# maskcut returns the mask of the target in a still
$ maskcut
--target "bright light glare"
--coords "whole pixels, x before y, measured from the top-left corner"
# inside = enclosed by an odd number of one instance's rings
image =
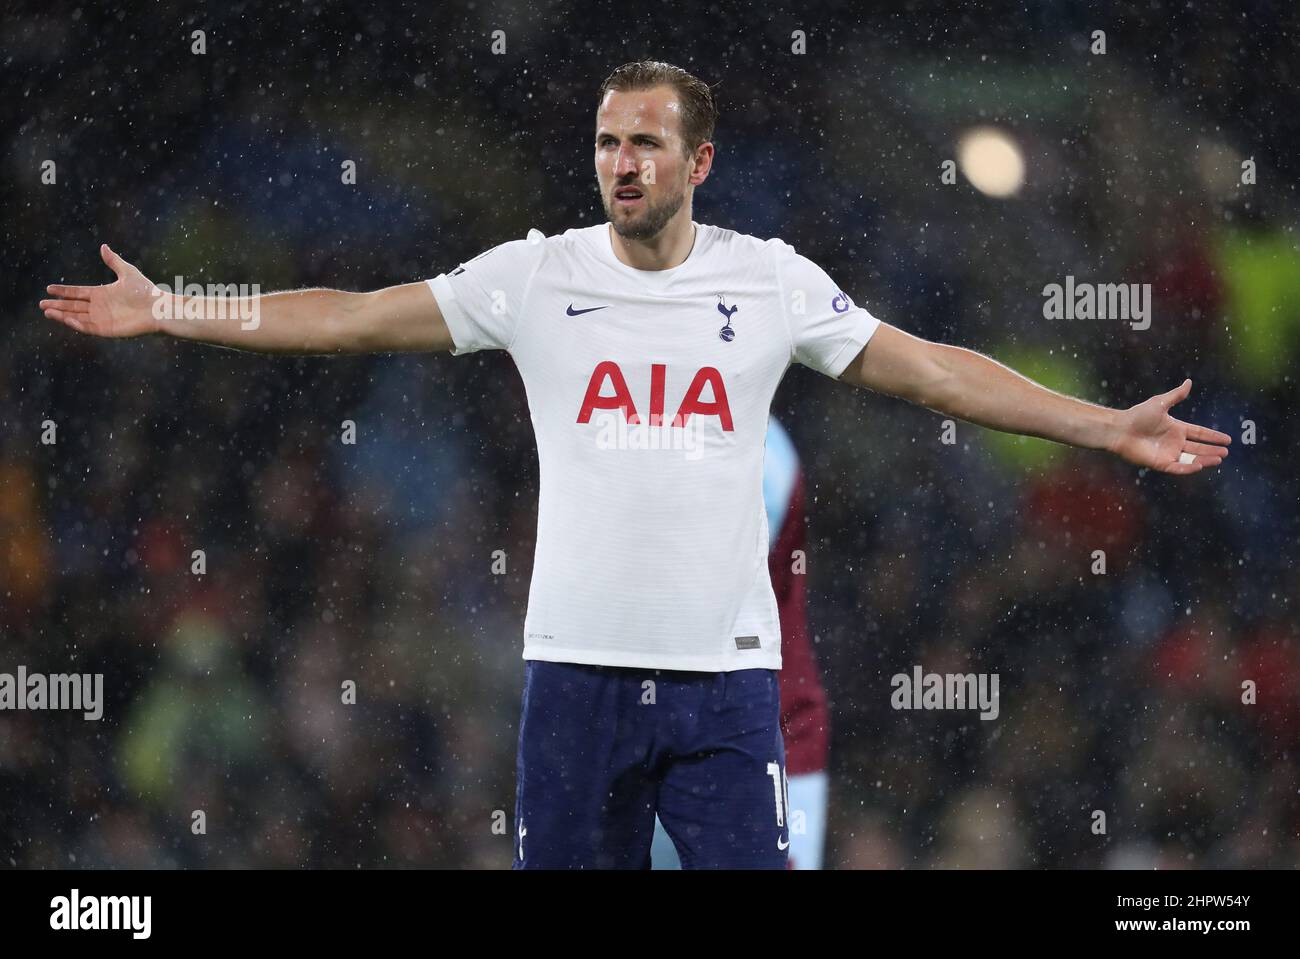
[[[987,195],[1000,198],[1012,196],[1024,185],[1025,167],[1022,151],[1012,138],[1002,130],[990,127],[978,127],[967,131],[961,138],[958,145],[958,162],[962,172],[975,188]]]

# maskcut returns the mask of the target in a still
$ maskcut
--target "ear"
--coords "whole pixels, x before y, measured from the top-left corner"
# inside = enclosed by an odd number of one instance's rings
[[[694,153],[691,172],[688,182],[693,186],[699,186],[705,181],[711,171],[715,150],[713,143],[706,141],[698,146]]]

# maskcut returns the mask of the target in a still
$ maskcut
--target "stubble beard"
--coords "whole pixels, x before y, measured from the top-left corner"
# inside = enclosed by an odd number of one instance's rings
[[[648,203],[644,214],[635,218],[617,217],[612,200],[609,196],[602,194],[602,199],[606,214],[611,224],[620,237],[630,240],[648,240],[659,234],[670,220],[681,208],[685,200],[685,188],[675,193],[667,196],[657,203]]]

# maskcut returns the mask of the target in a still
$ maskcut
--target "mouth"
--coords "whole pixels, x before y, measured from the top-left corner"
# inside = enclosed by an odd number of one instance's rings
[[[640,188],[633,186],[623,186],[614,190],[613,195],[615,205],[621,207],[631,207],[644,201],[644,194]]]

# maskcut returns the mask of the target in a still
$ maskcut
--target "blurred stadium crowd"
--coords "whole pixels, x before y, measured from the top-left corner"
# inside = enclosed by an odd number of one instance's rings
[[[599,28],[614,6],[488,3],[440,21],[415,5],[234,7],[205,16],[168,2],[148,16],[21,3],[5,27],[5,349],[0,359],[0,670],[105,673],[106,714],[0,713],[0,866],[500,867],[510,863],[522,624],[535,534],[536,459],[522,386],[507,355],[271,358],[167,341],[91,341],[44,321],[35,305],[46,283],[106,277],[95,250],[105,240],[155,280],[367,289],[429,277],[534,227],[550,234],[601,219],[588,150],[596,87],[616,64],[651,53],[719,82],[718,163],[696,200],[695,219],[793,243],[879,317],[915,334],[981,350],[1052,387],[1118,407],[1194,379],[1192,398],[1174,413],[1234,435],[1232,455],[1218,472],[1184,479],[1139,473],[1114,459],[957,425],[955,445],[941,443],[941,417],[792,368],[773,406],[801,450],[809,484],[809,614],[833,709],[831,813],[826,864],[841,868],[1300,865],[1300,690],[1296,361],[1300,348],[1300,250],[1296,240],[1297,114],[1278,94],[1300,23],[1286,4],[1254,3],[1194,21],[1113,5],[1042,4],[1013,21],[889,3],[868,18],[843,5],[743,17],[683,8],[634,13],[617,41]],[[938,178],[960,132],[977,122],[1002,126],[1021,146],[1029,175],[1020,195],[1000,201]],[[889,677],[919,664],[929,671],[999,673],[1001,716],[892,710]],[[1043,287],[1066,278],[1153,285],[1153,324],[1043,318]],[[1090,55],[1088,34],[1108,29],[1108,54]],[[803,28],[811,53],[790,55],[790,30]],[[206,30],[207,54],[190,54],[191,30]],[[495,28],[506,29],[507,53],[488,52]],[[343,681],[357,682],[357,705],[340,703]],[[346,159],[357,161],[356,186],[339,182]],[[1244,159],[1256,161],[1257,183],[1239,183]],[[40,181],[45,158],[57,161],[57,184]],[[1242,681],[1257,683],[1258,703],[1242,705]],[[356,422],[356,445],[340,442],[344,420]],[[193,810],[206,812],[206,835],[191,832]]]

